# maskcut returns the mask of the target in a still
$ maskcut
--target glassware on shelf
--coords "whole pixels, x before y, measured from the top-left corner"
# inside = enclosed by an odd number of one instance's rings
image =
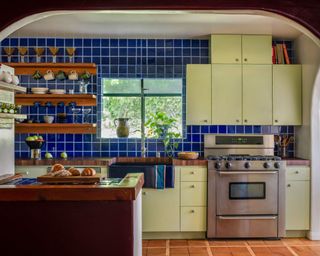
[[[83,108],[82,113],[83,111],[83,123],[89,123],[89,113],[91,113],[91,109],[89,108]]]
[[[7,55],[8,61],[9,62],[11,62],[11,56],[13,55],[15,48],[7,47],[5,47],[4,50]]]
[[[73,116],[73,123],[79,123],[79,113],[81,112],[81,108],[71,108],[71,109]]]
[[[35,53],[36,51],[36,55],[37,57],[36,58],[36,62],[41,62],[41,56],[44,52],[44,48],[37,47],[39,48],[34,48]]]
[[[55,63],[56,63],[56,56],[59,50],[59,48],[55,47],[49,47],[49,51],[51,52],[52,56],[52,62]]]
[[[26,62],[25,59],[25,55],[27,54],[28,50],[28,48],[26,47],[18,47],[18,51],[20,55],[20,61],[21,63],[25,63]]]
[[[89,82],[82,80],[81,80],[79,84],[79,93],[82,94],[86,94],[88,93],[88,89],[87,88],[89,84]]]
[[[71,64],[72,60],[73,55],[74,56],[76,49],[77,48],[71,47],[67,47],[66,49],[67,53],[69,56],[69,61]]]

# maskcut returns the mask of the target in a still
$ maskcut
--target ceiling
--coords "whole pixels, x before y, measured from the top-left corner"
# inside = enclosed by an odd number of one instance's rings
[[[10,37],[90,37],[107,38],[201,38],[206,37],[210,34],[219,33],[260,34],[272,34],[275,38],[293,39],[299,36],[301,32],[284,21],[271,17],[249,14],[229,14],[201,12],[165,11],[122,11],[104,11],[100,12],[84,11],[65,14],[55,14],[29,24],[15,31]]]

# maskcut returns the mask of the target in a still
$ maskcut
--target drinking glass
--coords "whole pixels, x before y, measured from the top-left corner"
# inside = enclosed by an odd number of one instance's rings
[[[25,62],[25,55],[27,54],[28,48],[26,47],[18,47],[18,51],[20,55],[20,62],[23,63]]]
[[[44,52],[44,48],[37,47],[39,48],[34,48],[35,53],[36,51],[36,55],[37,57],[36,58],[36,62],[41,62],[41,56]]]
[[[67,53],[69,56],[69,61],[71,64],[72,60],[73,55],[74,56],[76,48],[72,47],[67,47],[66,49]]]
[[[79,93],[82,94],[87,94],[88,91],[87,88],[89,84],[90,83],[83,81],[85,80],[81,80],[79,84]]]
[[[71,109],[73,116],[73,123],[79,123],[79,119],[78,121],[79,117],[79,113],[81,112],[81,109],[79,108],[73,108]]]
[[[91,109],[87,108],[83,108],[82,113],[83,111],[83,123],[89,123],[89,114],[91,111]]]
[[[59,50],[59,48],[55,47],[49,47],[49,49],[52,55],[52,62],[55,63],[56,63],[56,56]]]
[[[7,55],[8,58],[8,62],[11,62],[11,57],[15,49],[16,48],[6,47],[5,46],[4,50]]]

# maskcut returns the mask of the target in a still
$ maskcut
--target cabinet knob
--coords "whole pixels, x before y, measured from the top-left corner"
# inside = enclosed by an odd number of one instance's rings
[[[247,123],[249,121],[246,119],[244,119],[244,122]]]
[[[299,171],[295,171],[295,174],[299,174]]]
[[[191,184],[191,188],[195,188],[195,187],[194,183],[192,186]]]
[[[195,213],[195,209],[194,211],[193,209],[189,212],[194,213]]]
[[[241,121],[238,119],[235,121],[238,123]]]
[[[244,58],[244,61],[247,62],[247,58]]]
[[[193,170],[192,172],[189,173],[192,175],[194,175],[195,174]]]
[[[237,58],[234,60],[237,62],[240,60]]]
[[[207,120],[203,120],[204,123],[207,123],[209,121]]]
[[[143,195],[147,195],[147,193],[146,192],[142,192]]]
[[[278,123],[278,120],[276,118],[275,123]]]
[[[291,184],[287,184],[287,187],[291,187]]]

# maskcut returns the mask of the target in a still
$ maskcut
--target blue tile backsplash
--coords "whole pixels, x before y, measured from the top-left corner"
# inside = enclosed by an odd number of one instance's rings
[[[14,47],[25,46],[29,48],[26,57],[26,62],[37,62],[33,47],[46,47],[45,53],[42,57],[42,62],[52,62],[52,57],[47,47],[55,46],[60,48],[57,57],[57,62],[69,62],[65,47],[76,47],[74,62],[96,63],[98,70],[97,75],[91,79],[88,91],[97,95],[98,102],[97,107],[91,107],[90,122],[96,122],[100,125],[102,102],[102,93],[101,82],[102,78],[183,78],[183,108],[184,138],[180,140],[178,151],[198,151],[203,157],[203,147],[204,133],[219,133],[226,134],[241,133],[250,134],[254,133],[283,134],[294,136],[294,126],[236,126],[232,125],[185,126],[185,91],[186,64],[209,64],[209,41],[205,39],[95,39],[69,38],[7,38],[0,43],[2,47]],[[109,157],[126,156],[131,157],[140,156],[141,140],[136,138],[116,139],[110,139],[100,138],[99,132],[97,135],[61,134],[44,134],[43,136],[46,142],[42,149],[43,155],[47,151],[52,153],[55,157],[59,157],[61,152],[66,151],[70,157]],[[44,86],[53,89],[73,89],[77,94],[79,90],[78,81],[55,81],[35,80],[30,76],[20,76],[21,84],[27,88]],[[32,107],[23,107],[23,112],[33,119],[41,121],[44,115],[54,115],[65,112],[69,116],[67,121],[71,122],[71,110],[70,106],[50,107]],[[24,141],[29,134],[15,134],[16,158],[24,158],[29,157],[29,150]],[[157,151],[164,155],[163,144],[155,139],[146,139],[147,156],[156,156]],[[294,61],[291,41],[286,42],[290,58]],[[294,145],[292,142],[288,149],[289,156],[294,156]],[[7,58],[2,49],[1,56],[1,62],[7,62]],[[17,49],[12,57],[12,62],[18,62]]]

